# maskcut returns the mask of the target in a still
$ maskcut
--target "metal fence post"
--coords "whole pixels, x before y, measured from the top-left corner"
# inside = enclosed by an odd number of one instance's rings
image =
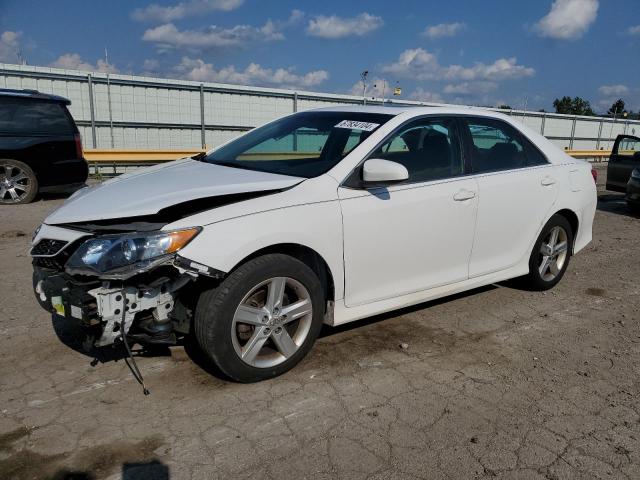
[[[293,111],[294,113],[298,111],[298,93],[296,92],[294,92],[293,97]]]
[[[603,128],[604,121],[605,120],[601,118],[599,125],[598,135],[597,137],[596,146],[596,150],[598,150],[600,148],[601,136]]]
[[[545,125],[546,121],[546,112],[544,112],[542,116],[541,127],[541,129],[540,134],[544,136]]]
[[[577,117],[574,116],[573,120],[572,125],[571,135],[569,148],[570,150],[573,149],[575,133],[576,124],[577,120]]]
[[[200,106],[201,128],[201,145],[204,150],[206,147],[206,140],[205,117],[204,94],[204,86],[201,82],[200,87]]]
[[[92,146],[94,149],[97,148],[96,129],[95,120],[94,102],[92,78],[91,74],[87,74],[89,97],[90,114],[92,137]]]
[[[108,109],[109,117],[110,131],[110,135],[111,147],[113,150],[114,146],[114,141],[113,124],[112,107],[110,89],[110,78],[108,73],[107,76],[107,87]]]

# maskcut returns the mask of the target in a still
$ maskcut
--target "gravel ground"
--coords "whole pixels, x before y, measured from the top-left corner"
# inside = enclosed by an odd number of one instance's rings
[[[31,232],[62,199],[48,198],[34,204],[0,209],[0,255],[2,259],[0,329],[0,478],[156,478],[160,479],[263,478],[283,479],[322,478],[389,478],[461,479],[491,477],[524,479],[611,478],[640,479],[640,289],[636,275],[639,270],[640,220],[628,214],[620,195],[601,191],[592,244],[572,260],[565,278],[554,290],[544,293],[525,292],[510,285],[496,285],[336,329],[326,328],[310,355],[290,373],[270,381],[248,386],[222,381],[206,371],[189,345],[138,357],[152,395],[144,398],[118,350],[94,363],[74,344],[72,328],[38,308],[31,289],[31,267],[27,252]]]

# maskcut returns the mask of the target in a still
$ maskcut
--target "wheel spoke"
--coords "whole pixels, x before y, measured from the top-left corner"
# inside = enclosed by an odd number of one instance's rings
[[[299,301],[292,304],[286,306],[282,308],[282,315],[287,317],[283,323],[288,323],[306,315],[311,312],[311,303],[308,299],[304,299]]]
[[[282,305],[284,294],[285,287],[286,283],[286,279],[282,277],[277,277],[272,279],[268,286],[268,294],[267,301],[265,307],[269,312],[273,313],[275,308],[280,309]]]
[[[29,185],[14,184],[13,188],[14,190],[16,189],[21,191],[25,193],[28,192],[29,188]]]
[[[558,254],[563,252],[567,250],[567,242],[561,242],[556,245],[554,250],[554,254]]]
[[[284,356],[288,358],[295,353],[298,348],[289,334],[286,329],[280,328],[279,332],[272,335],[272,338],[278,350]]]
[[[555,276],[559,273],[560,269],[559,270],[557,259],[555,259],[550,263],[550,267],[549,269],[551,273]]]
[[[551,232],[550,237],[549,243],[549,247],[553,250],[557,242],[559,231],[559,227],[554,227]]]
[[[18,200],[19,198],[19,196],[15,190],[15,188],[11,188],[7,190],[9,193],[13,201],[14,200]]]
[[[5,198],[7,191],[5,187],[0,186],[0,200],[3,200]]]
[[[246,305],[240,305],[235,313],[234,320],[241,323],[252,325],[262,325],[262,319],[266,312],[262,309],[256,308]]]
[[[13,167],[10,165],[4,165],[4,175],[5,179],[10,179],[12,176]]]
[[[541,264],[539,268],[539,271],[540,275],[544,277],[544,276],[552,261],[552,257],[550,256],[544,256]]]
[[[15,183],[16,182],[27,179],[27,181],[29,177],[23,172],[21,171],[19,171],[17,175],[11,178],[10,180]]]
[[[269,333],[266,333],[266,327],[257,327],[249,340],[246,344],[242,349],[242,359],[246,362],[252,364],[262,348],[264,344],[269,337]]]

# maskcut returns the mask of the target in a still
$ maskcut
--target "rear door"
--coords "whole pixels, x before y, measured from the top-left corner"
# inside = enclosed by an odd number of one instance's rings
[[[614,145],[609,161],[607,171],[607,179],[606,188],[609,190],[625,192],[627,183],[634,168],[640,168],[640,138],[634,136],[624,135],[619,135],[616,139]]]
[[[469,268],[470,278],[505,270],[516,265],[528,253],[541,225],[557,197],[558,189],[555,168],[537,148],[516,129],[502,120],[467,116],[466,121],[474,176],[478,183],[479,197],[475,237]]]

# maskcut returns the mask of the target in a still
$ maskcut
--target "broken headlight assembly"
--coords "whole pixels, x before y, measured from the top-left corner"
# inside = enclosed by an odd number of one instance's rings
[[[105,278],[126,278],[146,270],[162,263],[190,242],[202,230],[198,227],[172,231],[141,232],[123,235],[107,235],[95,237],[87,240],[81,244],[65,265],[66,272],[73,274],[98,275]]]

